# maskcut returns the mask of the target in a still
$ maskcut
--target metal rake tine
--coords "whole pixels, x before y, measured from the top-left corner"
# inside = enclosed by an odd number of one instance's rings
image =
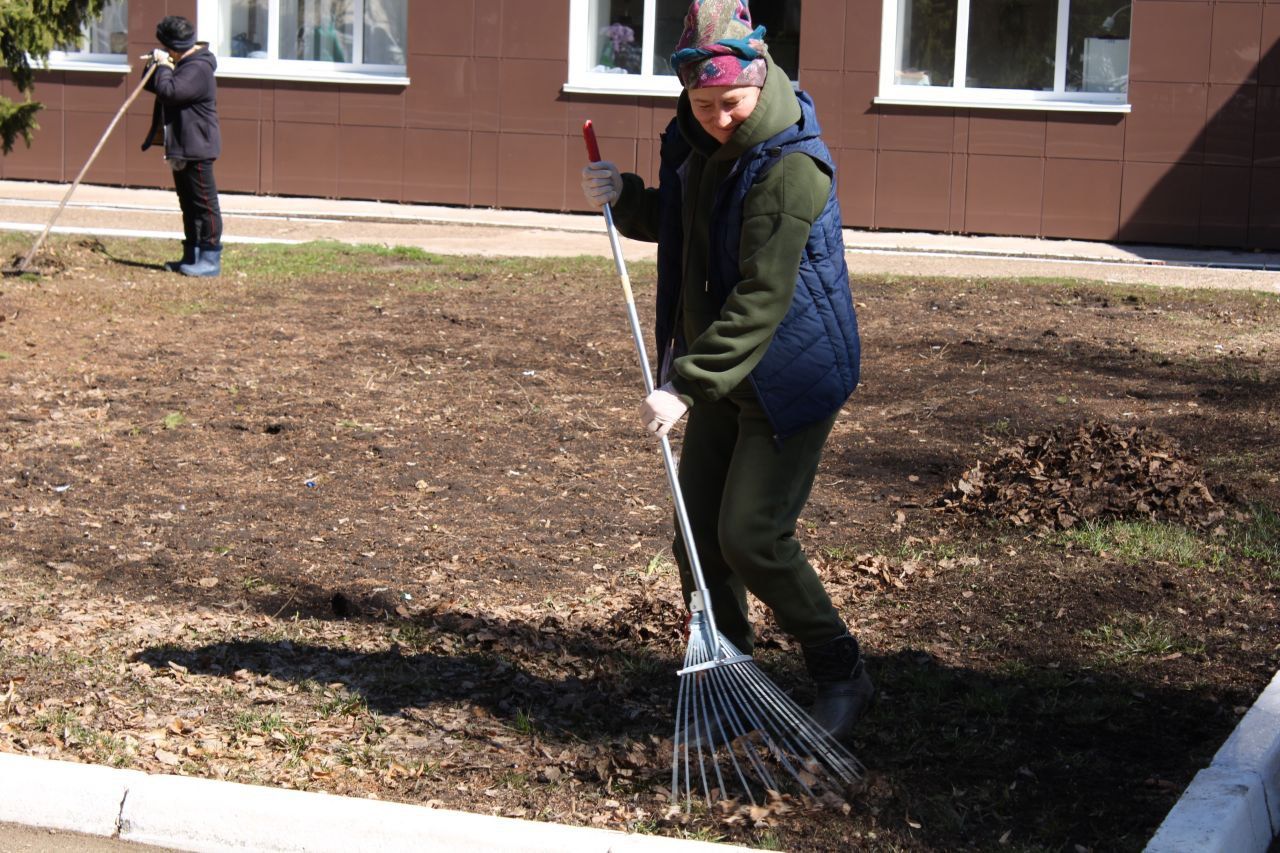
[[[705,691],[699,690],[695,692],[699,699],[707,735],[706,743],[708,756],[722,795],[729,790],[725,784],[719,761],[716,757],[718,750],[711,726],[712,719],[707,710]],[[713,671],[695,673],[692,677],[701,685]],[[721,734],[725,739],[725,744],[729,743],[721,721],[716,718],[715,723],[720,729]],[[704,742],[703,738],[699,737],[698,742],[699,754],[701,758]],[[735,758],[733,763],[740,780],[742,779],[742,774]]]
[[[769,731],[766,723],[755,710],[753,704],[742,695],[736,683],[742,675],[735,671],[723,672],[724,692],[732,695],[741,709],[748,725],[739,725],[746,743],[753,746],[758,740],[760,745],[770,752],[774,751],[769,743]],[[756,775],[767,789],[778,790],[778,784],[772,773],[766,768],[753,749],[744,748],[743,751],[756,771]],[[730,703],[726,702],[730,714],[737,720],[737,712],[733,710]],[[737,670],[737,666],[723,668],[727,670]]]
[[[767,787],[776,786],[776,782],[750,746],[755,729],[746,729],[736,711],[721,692],[717,683],[716,695],[719,699],[722,712],[730,718],[737,736],[727,741],[725,745],[726,751],[751,802],[755,804],[756,800],[742,766],[738,759],[736,749],[741,749],[744,757],[755,771],[756,776]],[[728,681],[728,674],[716,669],[709,673],[715,682],[722,680]],[[721,669],[732,669],[735,665],[730,665]],[[745,745],[739,741],[746,741]]]
[[[776,697],[776,706],[782,719],[797,733],[811,733],[807,739],[811,744],[811,749],[797,749],[797,752],[806,753],[821,766],[829,770],[845,784],[860,779],[864,769],[859,761],[842,744],[821,728],[792,700],[780,691],[758,671],[747,671],[748,677],[753,680],[757,689],[762,688]]]
[[[689,709],[687,705],[688,683],[682,678],[678,687],[676,732],[673,741],[672,772],[672,789],[673,801],[679,793],[680,763],[683,758],[685,783],[684,798],[687,803],[692,798],[691,781],[688,750],[688,725]],[[684,743],[683,754],[681,750],[682,739]]]
[[[786,727],[775,723],[768,718],[772,715],[758,712],[756,706],[747,702],[743,685],[744,673],[734,673],[729,687],[748,708],[747,712],[759,737],[760,744],[772,755],[780,761],[786,769],[808,793],[813,794],[799,776],[787,757],[786,751],[778,742],[786,744],[789,739]],[[762,762],[753,755],[753,762],[761,767],[760,772],[762,782],[774,790],[781,790],[773,775],[763,768]]]

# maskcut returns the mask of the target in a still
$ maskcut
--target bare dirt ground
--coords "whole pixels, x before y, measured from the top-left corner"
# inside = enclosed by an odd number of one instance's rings
[[[1275,295],[1111,285],[1066,279],[861,278],[853,282],[865,339],[864,384],[840,417],[798,535],[863,644],[883,696],[851,745],[869,769],[865,787],[842,808],[721,809],[668,819],[671,716],[683,618],[669,552],[670,504],[656,449],[635,423],[640,381],[609,261],[464,259],[334,246],[227,248],[223,279],[186,281],[156,268],[170,247],[151,242],[53,240],[36,278],[0,280],[0,750],[81,761],[792,850],[1138,850],[1280,664],[1275,626],[1280,588],[1280,300]],[[802,703],[811,697],[794,648],[760,612],[760,665]],[[651,298],[653,267],[631,269],[641,304]],[[6,258],[26,247],[23,238],[3,238]]]

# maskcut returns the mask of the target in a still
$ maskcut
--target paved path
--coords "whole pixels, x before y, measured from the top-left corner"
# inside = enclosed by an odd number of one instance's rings
[[[854,273],[920,276],[969,276],[1076,277],[1115,283],[1140,283],[1187,287],[1218,287],[1280,293],[1280,254],[1019,238],[966,236],[846,229],[847,259]],[[436,253],[493,256],[610,256],[610,250],[600,215],[547,213],[320,199],[222,194],[226,242],[300,242],[322,240],[412,246]],[[173,191],[80,186],[57,220],[54,232],[180,239],[180,216]],[[37,235],[53,215],[66,192],[66,185],[0,180],[0,229],[25,230]],[[627,261],[653,260],[654,245],[623,239],[622,246]]]
[[[0,823],[0,851],[7,853],[171,853],[173,848],[155,847],[111,838],[64,831],[37,828],[8,823]]]

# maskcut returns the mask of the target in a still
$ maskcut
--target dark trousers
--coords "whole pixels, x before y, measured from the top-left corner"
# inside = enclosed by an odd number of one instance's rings
[[[182,213],[185,242],[207,248],[220,249],[223,225],[213,170],[213,160],[186,161],[185,167],[173,172],[175,187]]]
[[[795,538],[796,523],[812,488],[822,450],[836,416],[811,426],[780,443],[774,441],[772,428],[757,403],[726,400],[713,403],[698,401],[688,415],[679,469],[679,479],[717,626],[721,633],[743,652],[750,653],[755,638],[748,619],[747,590],[772,610],[781,628],[804,645],[822,644],[843,635],[847,628]],[[680,570],[686,601],[695,587],[678,525],[674,551]]]

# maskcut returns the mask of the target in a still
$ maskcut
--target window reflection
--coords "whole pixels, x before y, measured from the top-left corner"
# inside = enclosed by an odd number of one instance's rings
[[[957,30],[957,0],[899,0],[897,44],[897,66],[894,83],[903,85],[950,86],[954,76],[956,34]]]
[[[894,84],[1037,92],[1089,92],[1122,94],[1127,93],[1131,5],[1120,0],[1072,0],[1067,4],[1066,33],[1060,33],[1059,4],[1045,0],[969,0],[966,19],[961,20],[958,0],[897,0],[897,23]],[[955,80],[957,32],[965,32],[964,81]],[[1059,37],[1065,46],[1065,68],[1059,66]]]
[[[365,0],[363,62],[370,64],[381,64],[402,66],[407,63],[403,43],[403,34],[407,32],[407,0]]]
[[[1073,0],[1068,31],[1068,62],[1066,87],[1068,91],[1101,92],[1126,92],[1128,79],[1130,23],[1131,6],[1114,0]]]
[[[219,31],[222,35],[221,43],[216,46],[215,52],[225,56],[255,58],[267,58],[266,46],[268,38],[269,15],[268,0],[234,0],[221,4],[221,24]]]
[[[1057,20],[1058,15],[1057,4],[1038,0],[971,0],[970,9],[967,86],[980,88],[1052,91],[1054,86]]]
[[[103,6],[101,17],[86,24],[83,38],[78,43],[59,46],[59,50],[69,54],[88,54],[121,55],[127,53],[128,41],[128,0],[110,0]]]
[[[592,58],[593,71],[623,74],[642,74],[642,56],[643,18],[637,20],[632,14],[632,0],[595,0],[592,10],[593,25]],[[643,17],[643,2],[637,2],[638,10]]]
[[[597,73],[675,75],[668,61],[683,31],[684,20],[689,10],[689,0],[616,0],[592,0],[589,9],[589,69]],[[752,0],[750,7],[753,23],[766,26],[766,42],[775,61],[794,81],[798,70],[801,3],[797,0]],[[652,38],[644,32],[645,16],[651,10],[653,17]]]
[[[303,60],[337,62],[344,63],[353,61],[354,22],[352,17],[349,0],[287,0],[281,3],[279,58],[286,60]]]
[[[222,55],[240,58],[403,66],[406,62],[406,44],[408,0],[278,0],[223,0],[218,5],[220,43],[215,48]],[[272,36],[273,13],[278,35]]]

